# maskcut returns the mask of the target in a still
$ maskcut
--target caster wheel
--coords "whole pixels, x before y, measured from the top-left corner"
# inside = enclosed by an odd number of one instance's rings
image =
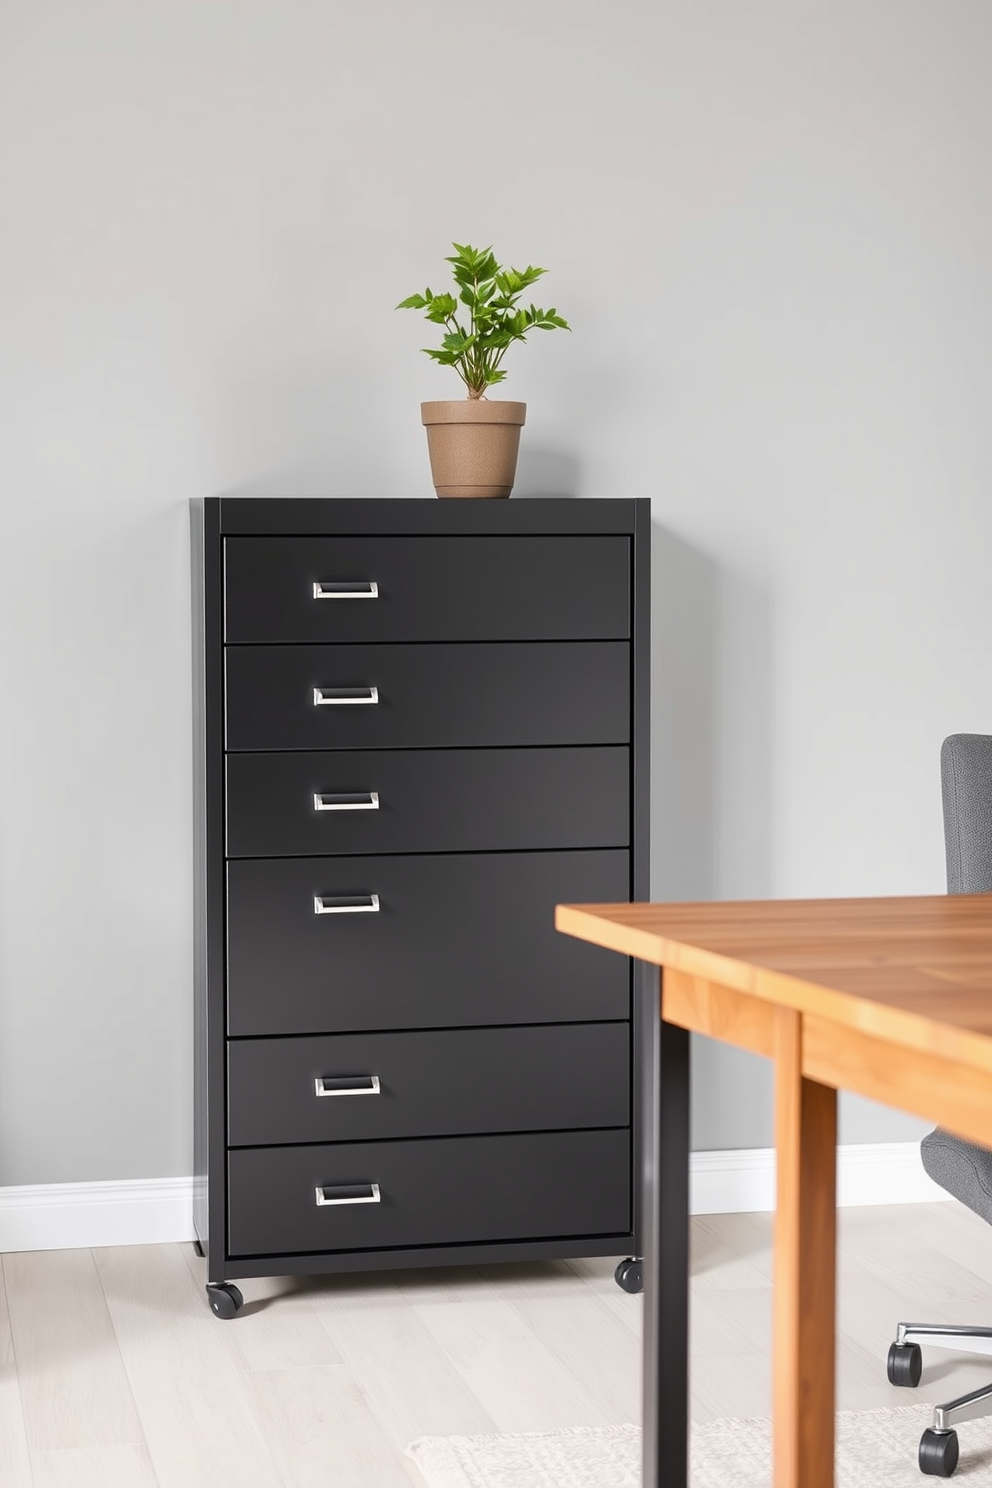
[[[887,1376],[890,1383],[897,1386],[916,1387],[919,1383],[922,1371],[922,1352],[920,1346],[914,1343],[903,1344],[893,1343],[890,1347],[887,1360]]]
[[[643,1262],[637,1259],[627,1258],[619,1263],[615,1271],[615,1279],[618,1285],[629,1294],[637,1294],[643,1291]]]
[[[236,1285],[229,1283],[208,1283],[206,1287],[209,1304],[215,1316],[224,1320],[232,1320],[243,1305],[243,1296],[240,1290]]]
[[[200,1242],[199,1239],[194,1239],[193,1244],[193,1248],[196,1255],[200,1258],[204,1258],[204,1251]]]
[[[933,1476],[950,1477],[954,1472],[959,1460],[959,1446],[957,1434],[954,1430],[939,1432],[927,1428],[921,1437],[918,1456],[918,1463],[922,1473]]]

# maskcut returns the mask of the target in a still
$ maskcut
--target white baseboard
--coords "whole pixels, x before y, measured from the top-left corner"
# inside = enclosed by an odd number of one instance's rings
[[[25,1251],[171,1242],[193,1239],[192,1208],[193,1179],[187,1177],[148,1180],[127,1180],[0,1188],[0,1252]]]
[[[0,1188],[0,1252],[163,1243],[192,1240],[192,1178],[169,1178]],[[882,1144],[850,1144],[838,1148],[838,1203],[842,1206],[922,1203],[949,1198],[922,1169],[918,1142]],[[690,1162],[690,1207],[693,1214],[769,1211],[774,1208],[775,1157],[773,1148],[693,1152]]]
[[[840,1207],[926,1203],[950,1198],[924,1171],[917,1141],[879,1144],[847,1144],[837,1147],[837,1202]],[[771,1211],[775,1206],[776,1165],[774,1148],[693,1152],[690,1161],[690,1211],[695,1214]]]

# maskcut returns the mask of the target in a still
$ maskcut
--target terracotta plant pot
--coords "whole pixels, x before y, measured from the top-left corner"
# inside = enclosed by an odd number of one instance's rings
[[[510,495],[515,476],[520,430],[525,421],[526,404],[519,402],[464,399],[459,401],[422,402],[422,421],[426,427],[433,483],[438,497],[504,498]]]

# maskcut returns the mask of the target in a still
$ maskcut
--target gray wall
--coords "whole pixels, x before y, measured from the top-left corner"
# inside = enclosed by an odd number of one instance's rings
[[[936,752],[946,731],[992,729],[988,676],[992,367],[991,11],[985,0],[611,0],[507,0],[496,10],[440,0],[349,5],[300,0],[41,0],[0,9],[0,586],[3,707],[0,785],[0,1183],[162,1176],[190,1171],[190,894],[187,498],[229,490],[424,496],[428,491],[419,399],[457,395],[456,383],[421,357],[422,323],[391,308],[407,292],[438,282],[448,240],[491,241],[510,259],[550,264],[547,293],[576,327],[513,354],[507,394],[530,402],[519,492],[653,497],[656,528],[655,895],[676,897],[937,891],[943,886]],[[696,1143],[706,1147],[768,1142],[768,1086],[757,1063],[708,1049],[698,1063]],[[919,1125],[866,1106],[847,1106],[847,1139],[911,1136]]]

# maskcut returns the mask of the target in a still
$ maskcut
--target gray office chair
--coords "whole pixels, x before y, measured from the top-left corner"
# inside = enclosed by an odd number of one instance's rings
[[[992,893],[992,736],[961,734],[948,737],[940,750],[948,893]],[[992,1225],[992,1151],[953,1136],[937,1128],[922,1140],[921,1153],[925,1170],[943,1188]],[[920,1343],[992,1356],[992,1327],[899,1323],[895,1340],[889,1349],[887,1371],[891,1384],[913,1386],[919,1383],[922,1367]],[[992,1384],[934,1408],[933,1424],[921,1437],[918,1460],[922,1473],[949,1478],[958,1464],[959,1447],[955,1424],[992,1415],[992,1389]]]

